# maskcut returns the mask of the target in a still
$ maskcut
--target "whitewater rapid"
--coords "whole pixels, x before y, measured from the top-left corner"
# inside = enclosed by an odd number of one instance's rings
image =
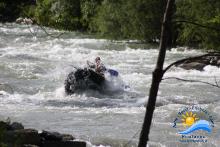
[[[0,31],[0,83],[7,84],[13,89],[14,93],[8,93],[0,90],[0,116],[3,120],[9,117],[14,121],[20,121],[27,127],[35,128],[41,130],[59,131],[65,133],[69,133],[79,138],[90,142],[94,145],[117,146],[123,146],[132,138],[131,142],[128,146],[136,146],[139,133],[133,138],[131,137],[140,130],[145,112],[145,107],[151,82],[151,74],[155,66],[158,50],[153,48],[146,48],[137,44],[129,43],[125,41],[119,42],[115,42],[103,39],[95,39],[91,36],[85,35],[75,32],[67,32],[59,38],[55,38],[48,36],[36,26],[31,26],[12,24],[1,24]],[[181,108],[188,105],[197,105],[207,108],[215,117],[216,130],[219,126],[220,116],[218,112],[220,109],[219,102],[220,90],[214,87],[200,83],[192,83],[173,80],[166,80],[161,83],[156,106],[150,137],[150,145],[157,146],[182,146],[177,140],[176,130],[173,129],[171,124],[177,112]],[[125,84],[129,85],[130,89],[122,93],[107,95],[92,91],[69,96],[65,95],[64,88],[64,81],[69,72],[73,71],[73,66],[81,67],[85,66],[87,60],[93,61],[96,56],[100,56],[107,67],[117,70]],[[196,80],[200,80],[208,82],[215,83],[215,80],[220,81],[220,68],[207,66],[204,71],[186,70],[174,67],[163,76],[168,77],[175,77]],[[202,54],[202,51],[184,48],[175,48],[167,52],[165,66],[181,58]],[[216,134],[210,140],[210,144],[217,147],[220,143]],[[54,33],[59,34],[59,31],[48,29],[48,33]]]

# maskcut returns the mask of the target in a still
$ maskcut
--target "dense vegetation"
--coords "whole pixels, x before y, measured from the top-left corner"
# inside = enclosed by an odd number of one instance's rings
[[[84,31],[97,34],[102,37],[113,39],[135,39],[152,43],[158,42],[163,14],[165,7],[166,0],[36,0],[21,0],[17,1],[11,0],[1,0],[0,5],[0,22],[10,21],[14,21],[18,16],[31,17],[38,23],[45,26],[53,27],[58,29]],[[174,12],[174,22],[172,22],[172,36],[171,40],[174,46],[177,45],[220,50],[220,0],[176,0],[176,7]],[[207,28],[203,26],[209,26]]]
[[[208,48],[219,49],[220,51],[220,1],[218,0],[178,0],[177,5],[176,19],[179,20],[183,20],[187,21],[194,22],[203,26],[207,26],[211,28],[209,28],[197,27],[199,26],[187,23],[182,23],[178,29],[179,33],[178,38],[178,43],[183,45],[196,46],[203,48],[203,47]]]
[[[21,12],[25,9],[27,9],[36,3],[32,0],[17,0],[19,1],[13,0],[0,0],[0,21],[2,22],[6,22],[6,21],[10,22],[13,21],[20,16]]]

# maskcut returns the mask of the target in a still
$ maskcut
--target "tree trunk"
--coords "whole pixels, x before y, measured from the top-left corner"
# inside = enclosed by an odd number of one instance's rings
[[[150,89],[149,97],[146,110],[144,121],[141,132],[139,142],[138,147],[146,147],[147,142],[149,139],[149,133],[152,119],[156,101],[159,85],[163,76],[163,66],[166,53],[167,44],[168,42],[168,38],[170,38],[170,31],[171,29],[169,24],[170,24],[172,16],[172,10],[174,3],[175,5],[175,0],[168,0],[166,8],[164,15],[162,26],[160,42],[159,53],[155,70],[153,71],[151,88]]]

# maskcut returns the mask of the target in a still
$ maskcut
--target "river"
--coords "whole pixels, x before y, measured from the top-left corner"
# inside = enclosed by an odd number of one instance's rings
[[[138,141],[139,133],[137,133],[141,128],[145,111],[145,107],[151,82],[151,74],[154,68],[158,54],[158,50],[143,45],[125,42],[114,42],[103,39],[95,39],[90,36],[81,34],[76,32],[67,32],[58,38],[54,38],[46,35],[43,31],[36,26],[32,26],[13,24],[0,24],[0,82],[8,85],[13,89],[14,93],[8,93],[0,90],[0,118],[5,120],[8,116],[13,121],[18,121],[23,123],[25,127],[43,130],[57,131],[72,134],[78,138],[85,140],[95,145],[114,146],[112,147],[125,146],[136,146]],[[169,147],[174,146],[219,146],[220,144],[218,128],[220,119],[220,89],[205,84],[185,82],[174,80],[166,80],[161,83],[157,100],[150,137],[150,146],[165,146]],[[79,94],[75,94],[70,96],[65,95],[64,88],[64,81],[69,72],[73,71],[73,66],[80,67],[85,66],[87,60],[93,61],[96,56],[100,56],[106,66],[117,70],[120,74],[121,78],[130,88],[122,92],[109,95],[91,91]],[[208,144],[202,143],[192,144],[180,143],[176,129],[171,126],[177,114],[180,109],[192,105],[199,106],[209,111],[214,118],[215,125],[212,135],[208,136]],[[220,68],[207,66],[204,71],[186,70],[174,67],[165,74],[165,77],[177,77],[187,79],[199,80],[208,82],[215,83],[215,79],[220,82]],[[165,62],[165,66],[181,58],[202,54],[202,51],[183,48],[172,48],[167,54]],[[59,34],[60,32],[55,30],[47,29],[48,33]]]

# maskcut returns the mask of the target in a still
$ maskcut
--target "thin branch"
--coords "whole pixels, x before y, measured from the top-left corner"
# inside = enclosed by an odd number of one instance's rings
[[[168,77],[166,78],[161,79],[163,80],[174,79],[186,82],[190,82],[201,83],[209,85],[215,87],[220,88],[220,87],[217,82],[218,81],[214,81],[217,83],[215,84],[213,84],[208,82],[197,80],[189,80],[175,77]]]
[[[125,147],[127,147],[138,134],[141,130],[140,128],[132,137],[124,146]]]
[[[218,28],[207,26],[194,22],[185,20],[177,20],[172,22],[177,23],[186,23],[191,24],[204,28],[217,31],[220,31],[220,29]]]
[[[47,32],[45,28],[36,22],[36,23],[45,33],[47,35],[53,38],[58,38],[62,35],[66,33],[64,32],[63,32],[57,35],[51,34]]]
[[[215,76],[214,75],[215,83],[218,87],[219,86],[217,80]]]
[[[201,59],[199,58],[210,56],[215,56],[213,55],[218,56],[220,56],[220,53],[219,52],[215,52],[213,53],[209,53],[202,55],[191,57],[186,58],[179,60],[176,61],[167,66],[163,71],[163,73],[164,73],[172,67],[172,66],[177,65],[178,65],[185,62],[185,61],[192,60]]]
[[[66,33],[64,32],[63,32],[57,35],[52,34],[48,33],[44,27],[35,21],[30,17],[28,17],[30,16],[26,14],[28,13],[24,12],[25,16],[26,17],[30,19],[31,21],[36,23],[37,26],[41,28],[41,29],[46,35],[51,37],[54,38],[58,38],[62,35]]]
[[[36,37],[37,35],[38,30],[33,32],[32,32],[31,28],[28,23],[25,22],[25,23],[28,27],[29,30],[33,37]]]

